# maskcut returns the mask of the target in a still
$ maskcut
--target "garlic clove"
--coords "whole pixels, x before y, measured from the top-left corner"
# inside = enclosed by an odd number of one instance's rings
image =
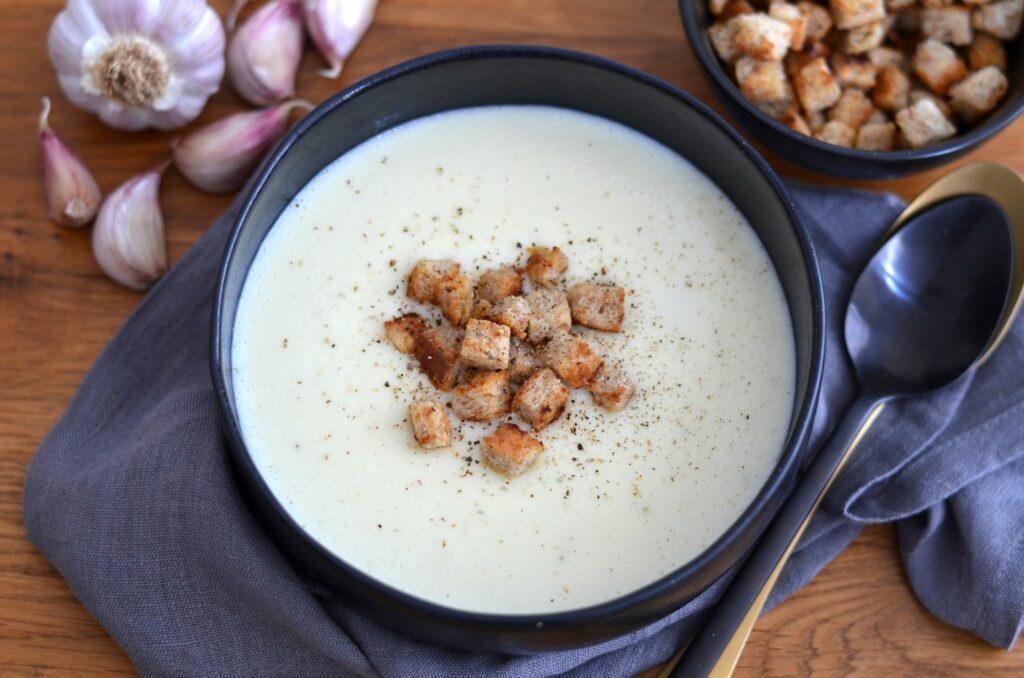
[[[329,68],[319,72],[325,77],[337,78],[341,73],[345,59],[351,54],[370,26],[377,6],[377,0],[302,0],[306,23],[312,40],[321,54],[328,64]]]
[[[265,106],[292,96],[295,90],[295,80],[302,54],[305,38],[301,8],[296,0],[274,0],[260,8],[243,22],[233,37],[228,52],[228,73],[234,88],[247,101],[258,106]]]
[[[48,51],[62,89],[72,103],[96,114],[106,123],[117,128],[135,130],[153,127],[164,129],[179,127],[197,117],[210,96],[218,90],[225,68],[225,33],[219,18],[204,0],[68,0],[68,6],[53,20],[48,37]]]
[[[49,126],[48,119],[52,104],[47,96],[42,98],[43,109],[39,119],[39,135],[44,187],[51,220],[59,226],[75,228],[83,226],[93,220],[102,200],[102,195],[94,178],[86,166],[56,135]]]
[[[164,222],[159,203],[159,188],[164,167],[131,178],[114,191],[103,204],[93,229],[92,240],[94,256],[105,273],[118,283],[133,289],[145,289],[168,270]]]
[[[209,192],[229,192],[240,187],[270,149],[277,143],[287,130],[291,111],[296,108],[312,109],[312,103],[300,100],[292,100],[258,111],[236,113],[192,133],[176,142],[173,149],[174,161],[179,171],[196,187]]]

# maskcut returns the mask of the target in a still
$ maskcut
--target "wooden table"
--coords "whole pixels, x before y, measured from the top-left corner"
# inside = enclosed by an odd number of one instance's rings
[[[6,0],[0,18],[0,131],[0,384],[0,675],[133,674],[132,663],[69,591],[64,581],[25,538],[21,510],[23,478],[36,447],[64,409],[86,370],[142,296],[109,282],[93,261],[88,231],[59,230],[48,222],[41,191],[36,126],[40,95],[54,97],[53,126],[91,167],[107,193],[128,177],[165,160],[173,133],[127,134],[108,129],[91,116],[72,108],[60,95],[46,52],[46,30],[65,0]],[[738,675],[1024,675],[1024,647],[1008,654],[935,620],[913,597],[899,562],[892,528],[870,528],[809,586],[760,621],[744,657]],[[685,42],[673,0],[383,0],[374,27],[348,64],[340,83],[316,77],[320,62],[310,53],[304,62],[297,91],[319,102],[338,88],[389,65],[436,50],[475,43],[523,43],[546,44],[594,52],[660,76],[719,108]],[[199,193],[172,172],[165,179],[162,195],[172,261],[176,261],[231,200]],[[996,159],[1024,173],[1024,121],[1017,121],[994,142],[966,160]],[[910,197],[945,171],[869,186]],[[242,105],[227,86],[206,109],[202,121],[211,121]],[[831,182],[798,170],[776,157],[768,158],[784,175]],[[213,2],[223,12],[230,0]]]

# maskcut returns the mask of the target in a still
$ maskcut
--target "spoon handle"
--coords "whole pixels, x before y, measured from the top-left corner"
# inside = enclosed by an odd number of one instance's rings
[[[829,487],[857,445],[884,407],[884,400],[862,394],[853,404],[839,425],[817,455],[783,507],[757,543],[696,637],[672,660],[677,663],[669,676],[728,678],[732,675],[749,636],[777,579]]]

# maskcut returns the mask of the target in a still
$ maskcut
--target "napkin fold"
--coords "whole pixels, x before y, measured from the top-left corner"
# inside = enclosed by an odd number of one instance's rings
[[[67,580],[71,588],[146,675],[256,676],[419,675],[457,676],[630,675],[666,660],[698,627],[726,583],[721,580],[672,616],[631,634],[593,647],[521,657],[461,653],[428,645],[397,634],[356,613],[292,569],[250,514],[233,480],[222,427],[209,376],[208,340],[215,275],[233,215],[229,212],[212,227],[166,278],[153,288],[88,373],[63,418],[43,442],[28,472],[24,500],[25,525],[31,540]],[[1013,646],[1024,620],[1024,326],[1019,318],[999,352],[975,373],[930,396],[888,406],[830,492],[772,594],[773,606],[810,580],[858,535],[864,524],[896,521],[904,564],[917,597],[934,615],[1003,648]],[[842,309],[853,280],[903,203],[891,195],[791,185],[818,250],[826,288],[828,341],[823,389],[809,454],[823,442],[854,397],[853,375],[841,343]]]

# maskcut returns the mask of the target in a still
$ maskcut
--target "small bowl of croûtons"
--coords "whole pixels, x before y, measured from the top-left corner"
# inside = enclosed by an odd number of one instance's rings
[[[680,0],[680,8],[690,44],[728,110],[762,143],[784,157],[824,173],[861,178],[883,178],[922,170],[950,161],[989,139],[1024,110],[1024,72],[1019,43],[1024,14],[1024,0],[701,0]]]

